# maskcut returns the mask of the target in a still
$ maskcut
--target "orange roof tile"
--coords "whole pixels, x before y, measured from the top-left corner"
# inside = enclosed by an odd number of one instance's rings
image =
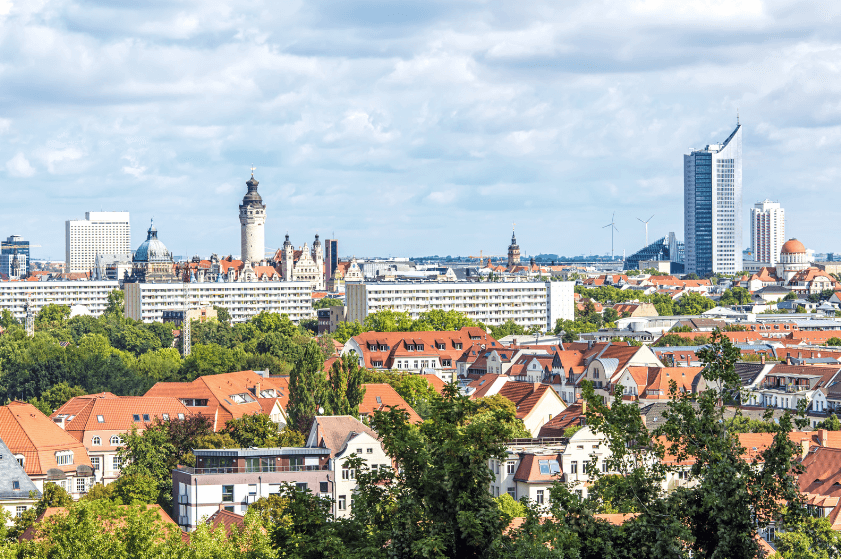
[[[385,411],[392,407],[408,411],[410,423],[421,423],[423,420],[390,385],[383,383],[377,383],[375,384],[365,384],[365,394],[362,402],[359,407],[359,411],[361,416],[373,415],[375,410],[380,410]]]

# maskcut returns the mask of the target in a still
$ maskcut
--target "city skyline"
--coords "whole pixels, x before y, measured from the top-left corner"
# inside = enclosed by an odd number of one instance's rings
[[[235,7],[213,2],[154,8],[0,1],[0,27],[6,37],[0,92],[9,108],[0,119],[0,180],[4,193],[1,238],[16,234],[40,246],[31,256],[62,260],[65,221],[92,211],[132,211],[131,248],[138,247],[153,216],[166,245],[177,255],[237,254],[240,238],[236,211],[253,163],[269,213],[266,225],[266,248],[279,248],[287,231],[297,247],[315,235],[341,239],[341,254],[409,255],[503,253],[508,243],[507,224],[514,221],[524,254],[604,254],[610,251],[610,234],[595,224],[617,209],[617,255],[644,247],[644,227],[636,219],[657,206],[648,232],[652,240],[683,229],[681,154],[728,135],[739,110],[745,129],[743,221],[749,205],[768,198],[786,206],[787,233],[819,252],[832,251],[841,238],[816,226],[831,218],[840,168],[834,159],[841,141],[834,90],[841,79],[831,63],[840,33],[830,24],[838,6],[816,3],[797,10],[751,2],[706,10],[701,3],[670,7],[648,2],[595,11],[585,5],[496,5],[405,3],[397,14],[392,6],[348,2],[341,7],[315,3],[272,10],[262,4]]]

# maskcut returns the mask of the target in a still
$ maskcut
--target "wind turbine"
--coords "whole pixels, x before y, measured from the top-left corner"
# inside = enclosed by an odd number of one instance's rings
[[[645,224],[645,245],[646,247],[649,245],[648,238],[649,240],[648,233],[648,224],[654,216],[654,214],[647,220],[643,221],[642,219],[638,218],[638,220]]]
[[[619,231],[615,226],[615,211],[613,214],[611,223],[610,223],[602,227],[604,228],[611,227],[611,261],[614,257],[614,231]]]

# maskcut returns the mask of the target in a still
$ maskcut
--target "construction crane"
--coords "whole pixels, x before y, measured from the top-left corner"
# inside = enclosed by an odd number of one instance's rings
[[[483,255],[483,251],[481,249],[480,251],[480,255],[478,256],[468,256],[468,258],[473,259],[477,259],[481,262],[486,258],[506,258],[508,257],[507,253],[506,255]]]

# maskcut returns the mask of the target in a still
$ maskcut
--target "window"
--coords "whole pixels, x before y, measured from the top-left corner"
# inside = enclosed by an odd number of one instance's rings
[[[169,421],[169,414],[165,413],[164,414],[163,412],[162,417],[164,421]]]
[[[150,421],[150,415],[148,414],[143,414],[143,421],[146,422]]]
[[[222,502],[233,502],[234,485],[222,485]]]
[[[357,449],[356,450],[356,454],[362,454],[363,452],[364,451],[360,448],[359,448]]]
[[[84,478],[77,478],[76,481],[76,492],[78,493],[82,493],[86,492],[86,479]]]
[[[342,479],[345,480],[351,480],[355,479],[355,469],[352,469],[344,467],[342,469]]]
[[[110,443],[113,447],[114,446],[122,445],[122,438],[118,435],[112,435],[110,439]]]
[[[607,473],[608,471],[608,466],[607,462],[603,460],[601,463],[601,469],[602,473]]]
[[[16,508],[16,512],[15,516],[17,517],[21,517],[23,513],[27,510],[28,506],[17,506]]]
[[[514,499],[516,500],[516,487],[512,486],[509,486],[507,489],[507,493]]]
[[[515,473],[515,471],[516,461],[507,461],[506,466],[506,472],[507,474],[511,474]]]
[[[93,436],[92,439],[91,444],[94,446],[101,446],[101,438],[98,436]]]
[[[98,457],[90,457],[91,464],[93,470],[98,471],[100,468],[100,457],[96,456]]]
[[[229,512],[234,512],[234,506],[225,506],[224,509],[225,510]]]
[[[373,453],[373,449],[374,448],[370,447],[366,449],[366,451],[368,454],[372,454]]]
[[[544,490],[540,489],[536,491],[536,503],[540,505],[544,504]]]
[[[16,491],[20,490],[20,482],[17,480],[13,480],[12,484],[13,486],[13,490],[17,490]]]
[[[248,494],[251,496],[256,496],[257,492],[257,485],[255,484],[249,484],[248,487]]]
[[[300,491],[306,491],[308,488],[308,484],[305,482],[300,482],[296,483],[296,488]]]
[[[97,415],[97,421],[100,423],[104,423],[105,421],[104,416],[102,415]]]
[[[340,495],[338,498],[338,510],[342,511],[346,510],[346,495]]]
[[[18,463],[21,467],[24,467],[25,461],[25,459],[23,455],[17,454],[19,455],[15,455],[15,458]]]
[[[557,460],[539,460],[539,470],[541,474],[546,475],[554,475],[560,472],[559,464]]]
[[[182,413],[178,413],[178,419],[182,419],[181,420],[185,419],[185,415]]]
[[[133,421],[138,422],[140,421],[140,415],[138,414],[133,414]]]
[[[320,482],[319,483],[319,492],[322,493],[327,493],[329,490],[329,486],[328,482],[324,481]]]
[[[113,471],[114,470],[120,470],[122,461],[120,457],[118,456],[114,456],[112,460]]]
[[[67,465],[73,465],[73,451],[60,451],[55,453],[56,464],[60,466]]]

